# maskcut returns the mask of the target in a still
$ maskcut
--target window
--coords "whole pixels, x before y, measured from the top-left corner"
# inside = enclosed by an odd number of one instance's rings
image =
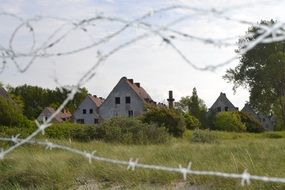
[[[76,123],[83,124],[84,124],[84,119],[78,119],[77,118]]]
[[[120,104],[120,97],[115,97],[115,104]]]
[[[89,113],[92,114],[93,114],[93,109],[89,109]]]
[[[99,122],[99,120],[95,118],[94,120],[94,124],[98,124]]]
[[[220,112],[221,112],[221,107],[217,107],[217,111]]]
[[[228,111],[228,107],[225,107],[225,111]]]
[[[83,114],[86,114],[86,109],[83,109]]]
[[[127,96],[126,98],[125,96],[125,100],[126,104],[130,104],[131,102],[131,97]]]
[[[135,114],[134,113],[133,110],[129,110],[128,112],[128,116],[131,117]]]

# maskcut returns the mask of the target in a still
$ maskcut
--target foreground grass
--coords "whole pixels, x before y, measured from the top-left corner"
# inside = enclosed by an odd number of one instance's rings
[[[122,189],[171,189],[175,188],[180,189],[195,187],[195,189],[241,189],[240,181],[233,179],[227,179],[215,177],[197,176],[188,176],[187,181],[183,181],[181,174],[170,173],[159,171],[146,170],[137,168],[133,171],[127,171],[126,167],[100,162],[93,162],[89,164],[87,159],[81,156],[60,150],[46,150],[42,147],[31,145],[27,145],[6,156],[4,160],[0,161],[0,189],[76,189],[80,188],[101,189],[115,187]],[[285,177],[285,132],[273,133],[252,134],[246,133],[235,133],[213,132],[218,139],[218,143],[212,144],[190,143],[191,132],[188,132],[183,139],[173,139],[170,143],[163,145],[123,145],[111,144],[100,142],[81,143],[55,140],[55,142],[91,152],[95,149],[98,156],[103,156],[115,159],[128,160],[131,158],[139,158],[139,162],[142,163],[171,166],[176,167],[180,164],[185,166],[192,160],[192,169],[197,170],[209,170],[225,172],[241,173],[247,168],[250,174],[281,177]],[[252,181],[250,186],[243,187],[243,189],[285,189],[285,185],[276,183],[268,183]]]

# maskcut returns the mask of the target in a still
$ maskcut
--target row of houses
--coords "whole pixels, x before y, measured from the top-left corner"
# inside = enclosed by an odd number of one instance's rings
[[[262,127],[266,130],[273,130],[273,129],[275,122],[274,118],[272,115],[268,115],[261,113],[256,113],[252,107],[251,108],[250,104],[246,103],[242,109],[241,108],[241,112],[243,112],[249,114],[261,123]],[[215,112],[232,111],[239,111],[239,108],[234,106],[231,102],[226,96],[226,94],[221,92],[219,96],[212,106],[210,108],[208,114],[215,113]]]
[[[146,104],[151,104],[159,106],[167,106],[161,103],[156,103],[141,85],[137,82],[132,79],[127,79],[126,77],[122,77],[106,98],[98,97],[95,95],[88,95],[82,102],[72,116],[69,112],[69,117],[74,123],[87,124],[95,124],[111,118],[117,116],[124,116],[129,117],[141,115],[144,112]],[[45,110],[38,116],[37,120],[42,121],[54,113],[55,110],[51,108],[45,108]],[[68,119],[67,117],[67,113],[61,113],[56,116],[54,120],[56,122],[61,122]],[[174,99],[170,97],[169,101],[173,106]]]
[[[54,120],[56,122],[60,122],[72,119],[71,120],[75,123],[86,124],[96,124],[109,119],[116,116],[124,116],[129,117],[141,115],[144,112],[146,104],[151,104],[159,106],[167,106],[161,103],[156,103],[146,91],[139,83],[133,81],[133,79],[127,79],[126,77],[122,77],[107,97],[106,99],[100,97],[89,95],[84,99],[77,109],[73,114],[73,115],[65,111],[57,115]],[[208,114],[215,112],[234,111],[239,111],[238,107],[235,107],[227,97],[225,93],[221,93],[217,99],[209,109]],[[245,104],[241,111],[250,114],[255,118],[261,123],[263,128],[267,130],[272,130],[274,125],[274,121],[272,116],[268,116],[261,113],[257,113],[253,110],[249,104]],[[46,118],[53,114],[55,110],[51,108],[45,108],[45,110],[41,113],[37,119],[41,121]],[[169,98],[167,99],[169,108],[173,108],[175,99],[173,97],[172,91],[169,91]]]

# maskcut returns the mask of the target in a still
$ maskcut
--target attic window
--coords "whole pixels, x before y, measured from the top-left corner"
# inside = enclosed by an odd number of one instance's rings
[[[221,107],[217,107],[217,111],[220,112],[221,112]]]
[[[86,114],[86,109],[83,109],[83,114]]]
[[[225,107],[225,111],[228,111],[230,109],[227,107]]]
[[[126,104],[130,104],[131,102],[131,97],[127,96],[126,98],[125,96],[125,100]]]
[[[120,104],[120,97],[115,97],[115,104]]]

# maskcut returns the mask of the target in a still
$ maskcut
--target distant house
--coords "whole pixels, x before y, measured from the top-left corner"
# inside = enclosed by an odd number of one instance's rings
[[[43,121],[48,119],[51,115],[55,113],[56,110],[55,109],[50,107],[46,107],[40,114],[37,118],[38,121],[43,122]],[[70,120],[71,116],[72,116],[68,111],[64,110],[64,111],[57,114],[52,121],[53,122],[59,123]]]
[[[269,116],[265,114],[261,113],[256,113],[252,108],[250,105],[251,104],[246,103],[248,104],[245,104],[245,105],[241,111],[242,112],[250,114],[252,116],[260,122],[262,126],[265,130],[273,130],[273,129],[275,122],[273,116]]]
[[[211,107],[210,106],[209,113],[213,113],[226,111],[238,111],[238,108],[233,105],[226,96],[226,94],[221,92],[220,95]]]
[[[75,123],[86,124],[95,124],[100,122],[101,118],[99,114],[99,108],[104,101],[104,99],[100,97],[89,95],[82,101],[82,102],[78,107],[76,111],[74,112],[73,116],[73,120]]]
[[[0,87],[0,96],[5,98],[6,99],[10,99],[10,98],[7,91],[2,87]]]
[[[148,104],[155,104],[155,103],[150,96],[140,84],[141,83],[134,83],[133,79],[127,79],[126,77],[122,77],[117,84],[110,93],[106,99],[102,104],[99,109],[99,113],[103,120],[109,119],[115,116],[126,116],[128,117],[137,116],[141,114],[145,111],[145,105]]]

